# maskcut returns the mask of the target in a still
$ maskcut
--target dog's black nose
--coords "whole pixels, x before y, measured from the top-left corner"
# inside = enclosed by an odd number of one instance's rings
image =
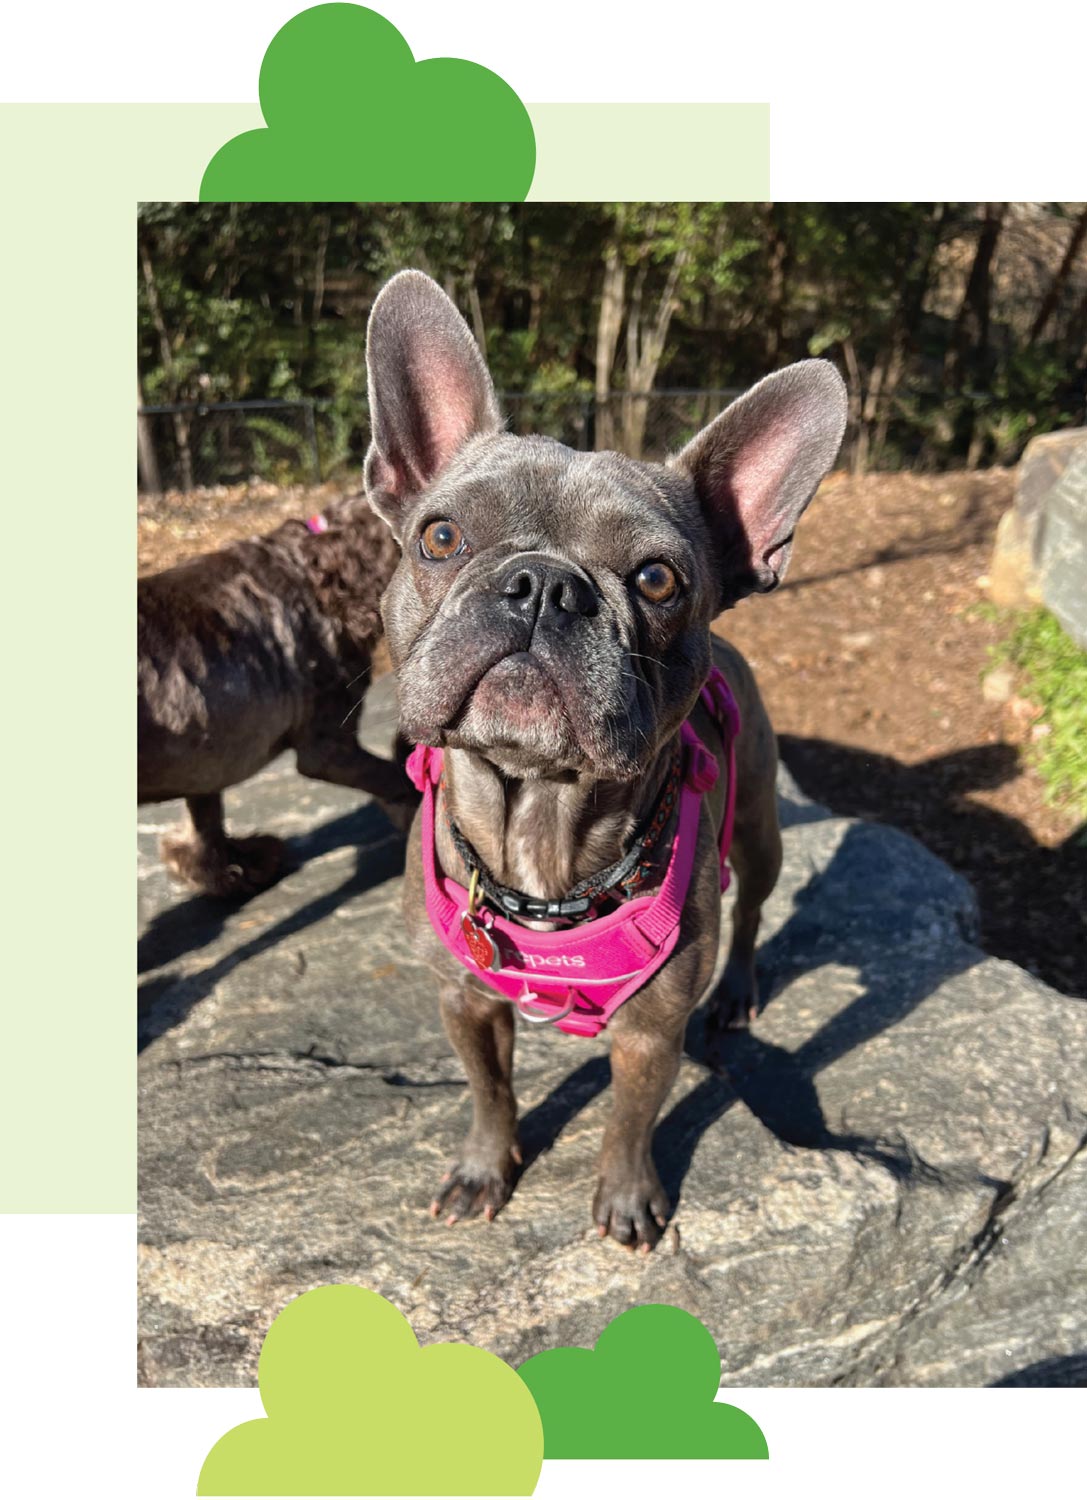
[[[592,617],[598,611],[598,596],[590,580],[575,570],[547,560],[521,556],[496,581],[495,588],[512,611],[533,622],[539,620],[555,625],[565,625],[580,617]]]

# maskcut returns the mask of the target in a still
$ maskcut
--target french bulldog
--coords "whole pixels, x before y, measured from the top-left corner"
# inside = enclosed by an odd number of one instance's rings
[[[747,1024],[758,1004],[754,956],[761,909],[780,873],[781,851],[775,796],[776,742],[751,671],[738,652],[711,636],[711,621],[749,594],[771,592],[784,576],[797,523],[838,452],[846,420],[845,386],[830,362],[805,360],[762,379],[665,464],[635,461],[613,452],[579,452],[549,438],[507,434],[486,365],[464,320],[440,288],[420,271],[403,271],[383,286],[369,317],[367,356],[372,437],[363,472],[370,503],[390,526],[403,552],[382,602],[383,621],[398,683],[401,734],[416,745],[442,747],[443,771],[434,816],[434,853],[444,875],[468,885],[465,841],[497,885],[555,900],[623,856],[634,831],[659,800],[685,719],[718,758],[720,775],[701,806],[693,868],[676,944],[664,965],[621,1006],[610,1023],[613,1105],[603,1142],[592,1214],[598,1233],[646,1253],[658,1242],[671,1210],[650,1154],[654,1124],[677,1075],[687,1019],[710,985],[717,955],[721,904],[717,845],[726,803],[728,762],[720,726],[705,708],[700,690],[716,663],[740,708],[731,863],[737,887],[727,965],[707,1004],[711,1033]],[[510,1198],[521,1162],[513,1082],[515,1009],[450,955],[427,918],[418,813],[409,836],[403,912],[417,952],[439,975],[441,1018],[471,1085],[472,1119],[458,1157],[437,1187],[429,1211],[449,1224],[478,1215],[492,1219]],[[665,837],[645,890],[660,882],[669,852]]]

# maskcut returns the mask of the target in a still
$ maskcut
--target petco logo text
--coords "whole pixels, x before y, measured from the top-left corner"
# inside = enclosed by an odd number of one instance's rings
[[[542,967],[566,967],[585,968],[585,960],[583,956],[571,955],[564,955],[548,956],[537,954],[523,954],[524,960],[530,966],[535,969]]]

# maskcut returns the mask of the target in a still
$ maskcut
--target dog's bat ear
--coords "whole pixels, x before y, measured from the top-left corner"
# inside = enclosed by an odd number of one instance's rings
[[[847,418],[846,386],[832,364],[823,360],[805,360],[767,377],[736,401],[670,461],[692,477],[718,554],[723,606],[753,592],[769,592],[779,584],[787,568],[795,526],[838,454]]]
[[[363,470],[369,501],[398,536],[404,506],[441,472],[469,437],[496,430],[502,425],[492,383],[476,341],[453,303],[431,278],[416,270],[399,272],[381,290],[371,312],[366,339],[371,442]]]

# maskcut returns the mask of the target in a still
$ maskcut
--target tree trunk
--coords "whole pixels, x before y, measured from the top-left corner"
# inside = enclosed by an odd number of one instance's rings
[[[325,290],[325,280],[327,256],[331,232],[331,214],[323,214],[320,220],[320,236],[315,261],[313,298],[312,303],[311,324],[314,328],[319,324],[322,313]]]
[[[487,357],[487,347],[486,326],[474,272],[473,270],[468,287],[468,299],[474,334],[485,361]]]
[[[986,204],[979,233],[977,248],[954,329],[945,367],[946,383],[954,389],[963,389],[969,376],[984,378],[988,372],[992,264],[1007,212],[1008,204]]]
[[[914,348],[920,331],[933,262],[947,214],[947,204],[934,204],[931,213],[915,230],[910,248],[908,268],[904,277],[902,291],[891,327],[890,347],[877,403],[878,411],[867,460],[873,468],[880,468],[883,458],[896,394],[905,370],[907,354]]]
[[[854,473],[862,475],[867,472],[872,444],[872,431],[881,406],[881,396],[891,356],[883,354],[878,356],[869,377],[860,412],[860,430],[854,457]]]
[[[1076,260],[1087,236],[1087,208],[1086,206],[1073,226],[1072,234],[1064,255],[1036,317],[1028,338],[1028,346],[1035,344],[1042,336],[1049,322],[1059,305]]]
[[[649,400],[664,351],[669,327],[678,303],[676,293],[680,275],[689,258],[688,248],[680,247],[674,258],[651,325],[643,326],[643,293],[647,267],[645,261],[640,268],[628,314],[627,333],[626,390],[623,405],[623,451],[632,458],[640,459],[643,453]]]
[[[852,337],[848,336],[843,341],[843,355],[847,372],[847,392],[849,427],[852,431],[851,462],[851,472],[856,475],[864,475],[867,462],[868,440],[863,421],[863,380]]]
[[[780,205],[770,204],[767,217],[766,228],[769,244],[768,262],[769,284],[765,362],[769,369],[775,369],[781,360],[784,343],[784,333],[792,255],[792,250],[784,229],[784,216]]]
[[[604,275],[597,329],[595,379],[596,416],[595,445],[597,450],[613,449],[615,445],[615,425],[611,402],[612,371],[624,312],[625,271],[617,244],[608,245],[605,257]]]
[[[138,377],[137,414],[138,459],[138,480],[140,489],[144,492],[158,495],[162,493],[161,479],[154,444],[151,423],[148,417],[140,413],[144,403],[142,385]]]
[[[971,458],[976,466],[980,454],[976,409],[969,403],[968,386],[972,383],[988,384],[991,374],[991,361],[989,343],[992,264],[1008,208],[1008,204],[986,204],[975,255],[945,363],[945,386],[966,397],[957,420],[953,441],[956,447],[966,443],[968,463]]]
[[[171,342],[162,311],[152,260],[146,244],[140,243],[140,256],[148,304],[159,341],[162,364],[167,377],[171,400],[176,403],[179,395]],[[187,491],[193,489],[193,468],[190,441],[190,424],[186,414],[179,412],[172,416],[181,474],[181,487]]]
[[[871,459],[873,466],[878,469],[882,461],[895,397],[904,367],[904,337],[900,335],[893,341],[885,380],[883,386],[879,415],[872,442]]]

